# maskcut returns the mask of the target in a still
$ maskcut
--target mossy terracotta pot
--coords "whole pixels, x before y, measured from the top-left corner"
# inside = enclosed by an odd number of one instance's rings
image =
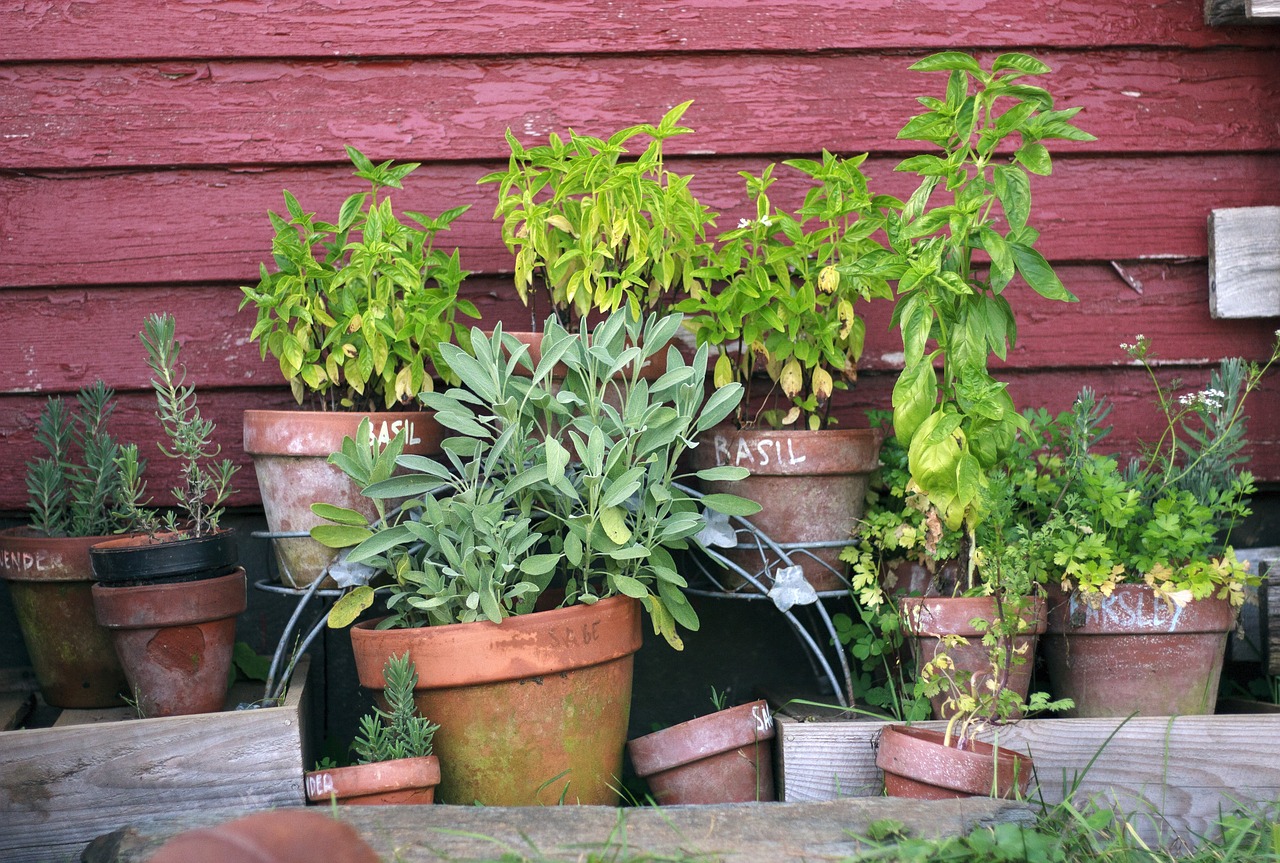
[[[967,681],[976,677],[980,685],[992,675],[991,649],[982,643],[984,629],[974,626],[974,620],[992,622],[998,615],[996,601],[990,597],[903,597],[899,602],[903,631],[910,637],[918,668],[942,653],[946,653],[954,664],[955,671],[967,676],[958,683],[967,689]],[[1013,638],[1013,649],[1022,661],[1013,660],[1007,686],[1025,700],[1029,691],[1037,644],[1046,627],[1047,603],[1041,598],[1033,598],[1021,612],[1026,634]],[[933,716],[937,719],[948,719],[951,714],[944,706],[945,693],[932,698]],[[963,637],[967,643],[945,647],[942,639],[953,635]]]
[[[468,805],[617,804],[631,696],[633,657],[642,640],[639,602],[622,595],[597,602],[506,618],[498,625],[488,621],[407,629],[376,630],[376,621],[358,624],[350,631],[360,685],[380,693],[386,683],[381,672],[388,657],[408,652],[419,677],[414,699],[421,714],[440,726],[432,745],[441,763],[440,801]]]
[[[120,706],[125,679],[108,630],[96,624],[91,593],[93,579],[89,551],[90,547],[111,537],[52,538],[26,527],[0,530],[0,577],[6,581],[22,635],[44,700],[53,707],[83,709]]]
[[[206,713],[221,710],[225,701],[235,639],[235,619],[247,606],[245,570],[241,568],[221,577],[188,582],[134,586],[93,585],[92,592],[97,621],[109,630],[126,676],[128,688],[142,714],[149,717]]]
[[[1228,635],[1234,627],[1237,612],[1228,601],[1211,598],[1191,601],[1181,607],[1163,600],[1146,584],[1118,585],[1110,596],[1088,598],[1078,593],[1051,597],[1044,647],[1054,697],[1072,699],[1076,706],[1064,715],[1082,717],[1166,716],[1214,713]]]
[[[863,516],[869,476],[878,466],[882,431],[873,429],[791,430],[740,430],[723,425],[699,436],[699,446],[689,455],[695,471],[726,464],[747,468],[751,476],[736,482],[703,482],[704,492],[736,494],[759,503],[763,510],[747,519],[774,542],[785,547],[817,543],[836,543],[828,547],[817,547],[811,551],[787,550],[794,564],[802,567],[806,580],[818,591],[836,591],[848,588],[841,576],[846,566],[838,558],[857,521]],[[725,557],[753,575],[767,568],[770,574],[780,561],[773,553],[746,542],[751,547],[726,550]],[[735,583],[731,574],[725,574],[732,587]]]
[[[333,800],[342,805],[428,804],[434,803],[435,789],[440,780],[440,765],[437,756],[406,758],[308,772],[305,776],[306,795],[309,803],[326,804]]]
[[[429,455],[438,453],[443,432],[430,412],[381,412],[377,413],[253,410],[244,412],[244,449],[253,459],[268,529],[274,533],[306,532],[325,521],[310,510],[313,503],[327,503],[361,512],[370,520],[376,515],[373,505],[338,467],[328,463],[329,455],[341,449],[344,437],[354,437],[362,419],[369,417],[375,441],[384,445],[403,429],[406,433],[405,454]],[[306,536],[274,539],[273,546],[281,582],[288,587],[305,588],[319,577],[337,553]]]
[[[660,805],[679,804],[700,804],[772,801],[776,799],[773,769],[773,740],[776,730],[766,701],[755,701],[694,719],[632,740],[627,748],[637,775],[646,781],[654,798]]]
[[[980,796],[1007,798],[1024,795],[1033,773],[1032,761],[1027,755],[1002,747],[998,749],[983,741],[966,741],[966,749],[945,745],[944,732],[915,727],[890,725],[883,729],[877,749],[876,764],[884,773],[885,792],[888,796],[918,799],[947,799]]]

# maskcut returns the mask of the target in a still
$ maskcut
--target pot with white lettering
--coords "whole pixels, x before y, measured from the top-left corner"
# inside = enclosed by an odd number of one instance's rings
[[[732,483],[733,492],[758,503],[763,509],[749,518],[750,523],[787,552],[794,564],[802,567],[806,580],[818,591],[846,590],[839,554],[864,511],[869,477],[878,465],[883,431],[876,429],[774,430],[742,430],[722,425],[702,435],[691,457],[696,470],[728,465],[749,469],[749,477]],[[740,532],[738,548],[728,550],[725,556],[768,586],[779,561],[776,555],[760,548],[752,538]],[[726,491],[719,482],[703,482],[706,493]]]
[[[646,781],[657,803],[661,805],[768,802],[776,800],[772,761],[774,724],[767,702],[760,700],[725,709],[632,740],[626,745],[637,774]]]
[[[268,527],[272,533],[304,533],[324,521],[311,511],[311,503],[322,502],[357,510],[373,518],[373,505],[341,470],[327,461],[331,454],[341,449],[343,437],[354,437],[362,418],[370,418],[374,442],[382,448],[402,430],[406,431],[404,454],[425,455],[438,454],[442,431],[431,412],[354,412],[247,410],[244,415],[244,448],[253,459]],[[304,535],[277,539],[273,542],[281,582],[289,587],[306,588],[321,574],[337,553]]]
[[[45,702],[54,707],[81,709],[111,707],[123,704],[119,696],[126,679],[113,647],[109,631],[95,622],[91,590],[93,580],[88,549],[108,536],[48,537],[33,528],[21,527],[0,531],[0,577],[6,581],[27,651]]]
[[[1065,715],[1079,717],[1124,717],[1132,714],[1162,716],[1214,713],[1227,639],[1235,624],[1236,610],[1228,600],[1212,597],[1187,601],[1183,606],[1158,596],[1153,588],[1144,584],[1118,584],[1109,596],[1054,592],[1049,603],[1048,630],[1042,642],[1055,698],[1071,698],[1076,706]]]

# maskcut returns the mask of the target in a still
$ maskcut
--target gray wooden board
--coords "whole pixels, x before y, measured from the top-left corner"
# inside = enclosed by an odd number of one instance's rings
[[[1265,671],[1272,676],[1280,676],[1280,569],[1269,574],[1262,597],[1262,607],[1266,617],[1266,624],[1267,666]]]
[[[1209,255],[1210,311],[1213,318],[1251,318],[1280,316],[1280,206],[1214,209],[1209,216]]]
[[[185,813],[197,808],[235,806],[254,809],[302,803],[303,749],[305,716],[301,708],[308,662],[304,656],[294,674],[285,704],[274,708],[7,731],[0,734],[0,858],[8,863],[59,859],[76,854],[90,839],[144,816]]]
[[[1204,0],[1204,14],[1206,23],[1212,26],[1236,25],[1250,23],[1269,23],[1280,22],[1280,0]]]
[[[1280,715],[1143,717],[1131,719],[1031,719],[1001,730],[1000,743],[1032,754],[1039,790],[1030,793],[1052,804],[1062,801],[1080,777],[1073,800],[1094,797],[1124,813],[1136,813],[1135,825],[1147,840],[1171,844],[1208,832],[1216,816],[1239,805],[1249,808],[1280,803]],[[782,798],[791,802],[880,794],[882,776],[875,764],[875,744],[883,721],[799,722],[780,716],[777,720],[778,779]],[[921,723],[926,727],[944,728],[944,723]]]
[[[865,835],[871,822],[888,818],[902,822],[913,836],[940,837],[968,833],[980,826],[1004,822],[1031,823],[1033,811],[1023,804],[985,799],[922,802],[878,799],[783,804],[779,803],[625,808],[591,806],[505,808],[448,806],[339,806],[333,814],[352,825],[384,860],[411,863],[511,860],[582,861],[594,851],[604,860],[644,857],[698,860],[702,863],[773,863],[834,861],[846,858],[860,848],[856,835]],[[85,863],[142,863],[168,838],[183,830],[226,821],[236,813],[193,814],[180,819],[146,821],[94,842],[85,852]]]

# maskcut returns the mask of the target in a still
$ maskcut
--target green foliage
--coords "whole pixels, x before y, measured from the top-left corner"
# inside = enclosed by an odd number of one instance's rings
[[[499,201],[493,217],[502,221],[502,237],[515,257],[515,288],[527,306],[536,277],[553,313],[566,325],[594,310],[610,312],[626,307],[633,317],[669,308],[676,296],[698,289],[705,277],[699,272],[707,253],[705,234],[715,215],[697,201],[689,190],[690,177],[677,176],[664,168],[663,147],[667,139],[693,131],[678,124],[691,102],[673,107],[657,125],[641,124],[618,131],[605,140],[569,131],[567,140],[552,132],[546,145],[525,148],[509,129],[506,136],[511,152],[507,170],[483,177],[480,183],[499,183]],[[649,138],[648,146],[633,159],[626,159],[629,143],[642,136]]]
[[[710,700],[715,712],[726,710],[727,704],[728,690],[717,690],[713,684],[710,689]]]
[[[361,717],[358,734],[352,744],[359,765],[405,758],[425,757],[432,754],[433,737],[439,726],[419,715],[413,694],[419,677],[407,651],[403,656],[390,656],[382,668],[385,681],[383,693],[388,709],[375,706],[372,712]]]
[[[114,392],[99,380],[77,392],[75,409],[69,408],[62,397],[50,398],[40,416],[34,438],[47,455],[27,463],[26,483],[33,528],[48,537],[97,536],[132,529],[134,525],[127,514],[121,480],[115,464],[122,447],[106,428],[114,407]]]
[[[705,398],[706,347],[687,365],[676,348],[666,350],[667,372],[651,383],[641,378],[641,365],[669,342],[681,324],[679,315],[634,320],[620,310],[591,330],[572,335],[553,318],[547,320],[537,367],[529,360],[527,347],[497,328],[490,337],[474,329],[470,352],[445,345],[446,357],[465,387],[424,394],[423,401],[455,435],[444,442],[442,459],[370,452],[365,430],[331,459],[376,502],[379,518],[371,525],[361,514],[332,507],[315,509],[335,524],[314,528],[312,536],[332,547],[348,548],[347,561],[367,565],[392,579],[387,626],[413,626],[501,618],[527,612],[553,578],[565,591],[565,603],[591,603],[619,593],[644,601],[657,632],[680,647],[676,624],[695,630],[699,621],[679,588],[686,586],[671,552],[687,547],[705,524],[702,508],[752,515],[759,506],[732,495],[706,496],[700,503],[679,488],[679,460],[696,436],[731,414],[742,392],[730,387]],[[335,605],[329,624],[342,626],[372,601],[371,589],[363,587]],[[551,379],[557,363],[567,370],[562,383]],[[408,498],[392,511],[384,501]]]
[[[122,447],[116,463],[124,493],[126,512],[144,529],[151,533],[163,529],[192,537],[201,537],[217,532],[224,504],[232,492],[231,479],[238,469],[229,459],[213,462],[221,450],[211,441],[216,424],[200,415],[194,386],[186,385],[186,368],[180,364],[180,345],[175,338],[175,319],[169,314],[151,314],[145,321],[140,337],[147,353],[147,363],[152,372],[152,385],[157,401],[157,416],[169,445],[159,444],[161,453],[179,462],[179,484],[170,490],[179,512],[169,511],[162,518],[149,509],[136,445]]]
[[[1214,595],[1240,606],[1245,587],[1259,582],[1236,557],[1229,543],[1232,525],[1250,514],[1248,500],[1254,489],[1252,476],[1242,469],[1246,426],[1245,401],[1280,355],[1280,339],[1266,364],[1246,363],[1238,359],[1224,359],[1204,389],[1175,397],[1174,392],[1182,383],[1162,384],[1154,372],[1150,341],[1140,336],[1135,344],[1121,346],[1150,374],[1163,422],[1157,442],[1144,446],[1143,454],[1122,469],[1118,458],[1095,451],[1110,429],[1102,427],[1110,408],[1086,387],[1071,408],[1045,429],[1032,458],[1023,459],[1015,475],[1029,516],[1042,524],[1043,543],[1028,550],[1030,564],[1061,579],[1065,589],[1077,589],[1094,601],[1111,592],[1118,583],[1147,583],[1168,601],[1180,604]]]
[[[909,451],[911,479],[939,510],[948,528],[971,527],[980,519],[984,473],[999,463],[1024,425],[1005,388],[987,369],[990,355],[1003,359],[1016,341],[1016,322],[1005,290],[1017,274],[1039,295],[1054,300],[1075,301],[1035,246],[1040,233],[1030,225],[1031,206],[1029,174],[1048,175],[1052,168],[1044,140],[1094,140],[1069,122],[1080,108],[1055,109],[1049,91],[1019,79],[1048,72],[1048,67],[1026,54],[1001,54],[987,71],[966,53],[944,52],[917,62],[912,70],[948,73],[944,98],[920,98],[927,111],[910,119],[897,137],[936,144],[943,155],[919,155],[904,160],[896,170],[918,174],[922,180],[901,211],[890,214],[887,229],[898,298],[892,319],[902,332],[905,364],[893,391],[895,433]],[[983,271],[974,268],[974,251],[983,252],[991,262]],[[929,209],[936,191],[950,199]],[[857,263],[841,269],[855,276],[864,265]],[[1013,145],[1011,160],[1002,155]]]
[[[864,342],[865,324],[854,309],[859,300],[891,297],[890,287],[878,267],[885,260],[885,249],[871,236],[886,225],[885,211],[901,202],[871,193],[860,167],[867,155],[845,160],[824,151],[821,161],[799,159],[783,162],[812,181],[801,207],[793,214],[774,207],[768,195],[775,165],[769,165],[759,177],[741,171],[757,216],[720,235],[706,272],[720,288],[696,287],[679,309],[691,315],[687,324],[701,344],[709,344],[719,351],[713,374],[716,386],[742,384],[748,393],[735,418],[740,428],[761,424],[777,428],[803,421],[801,426],[817,430],[831,423],[832,391],[847,389],[855,380]],[[750,414],[750,388],[757,370],[765,371],[773,385],[758,414]]]
[[[438,346],[466,333],[455,321],[458,312],[478,318],[474,305],[458,297],[458,290],[467,273],[461,269],[458,253],[434,248],[435,236],[469,208],[452,208],[435,217],[407,211],[411,224],[402,223],[393,211],[389,190],[403,188],[402,180],[420,164],[384,162],[376,165],[353,147],[346,147],[357,176],[370,182],[370,191],[352,194],[341,206],[336,222],[317,221],[287,190],[284,194],[288,217],[269,213],[275,232],[272,249],[276,272],[262,263],[257,287],[244,286],[241,308],[253,303],[258,318],[249,338],[260,343],[261,354],[274,356],[300,405],[308,394],[327,409],[382,410],[411,401],[419,392],[433,388],[432,375],[454,382]]]

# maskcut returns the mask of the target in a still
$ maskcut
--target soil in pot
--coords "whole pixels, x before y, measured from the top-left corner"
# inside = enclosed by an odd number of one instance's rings
[[[305,777],[307,800],[312,803],[326,804],[335,799],[340,805],[417,804],[430,804],[434,802],[435,789],[440,780],[440,767],[438,758],[433,755],[417,758],[405,758],[308,772]]]
[[[971,623],[976,619],[990,621],[997,616],[996,602],[990,597],[903,597],[899,605],[904,633],[910,636],[918,667],[922,667],[940,653],[946,653],[954,664],[957,672],[965,672],[981,681],[991,678],[991,650],[982,643],[983,632]],[[1037,597],[1022,612],[1027,625],[1027,634],[1014,638],[1014,648],[1025,660],[1011,669],[1007,686],[1025,700],[1029,691],[1037,644],[1046,627],[1047,602]],[[944,708],[945,694],[939,694],[932,699],[934,719],[947,719],[951,714]],[[967,643],[948,648],[943,646],[942,638],[949,635],[958,635],[967,639]]]
[[[235,621],[247,604],[245,570],[239,569],[229,575],[192,582],[135,586],[93,585],[92,594],[98,622],[109,630],[126,676],[128,689],[140,712],[147,717],[206,713],[221,710],[225,701],[235,639]]]
[[[884,772],[885,790],[889,796],[929,800],[982,796],[1006,798],[1024,796],[1033,772],[1032,761],[1028,756],[1003,747],[998,748],[981,741],[966,741],[966,750],[946,745],[944,732],[915,727],[890,725],[884,728],[878,745],[876,764]]]
[[[1077,593],[1051,597],[1044,647],[1054,698],[1071,698],[1076,706],[1064,715],[1082,717],[1164,716],[1214,713],[1227,639],[1234,625],[1237,611],[1224,599],[1193,600],[1183,607],[1171,606],[1146,585],[1118,585],[1111,595],[1093,604]]]
[[[703,434],[690,456],[695,470],[724,465],[746,467],[752,474],[739,482],[703,482],[704,491],[732,493],[758,502],[764,509],[747,520],[783,548],[817,591],[847,590],[839,554],[847,543],[856,522],[863,516],[869,476],[879,465],[879,449],[883,434],[879,429],[838,429],[817,431],[741,430],[722,426]],[[760,549],[747,536],[738,536],[744,548],[724,550],[726,557],[752,575],[773,571],[780,562],[775,553]],[[729,572],[724,574],[731,588],[741,585]],[[809,552],[788,547],[814,545]]]
[[[119,586],[180,583],[220,577],[236,572],[238,565],[238,550],[233,530],[223,530],[209,535],[179,539],[177,534],[167,533],[152,535],[140,534],[113,538],[93,544],[89,553],[94,578],[101,584]]]
[[[376,515],[372,504],[339,468],[328,463],[328,456],[341,449],[343,438],[354,436],[363,417],[371,420],[375,440],[384,445],[403,428],[407,433],[406,454],[432,455],[438,453],[443,431],[430,413],[420,412],[348,413],[334,412],[249,410],[244,413],[244,451],[252,456],[269,530],[274,533],[304,533],[325,521],[311,512],[311,503],[328,503],[362,512],[369,519]],[[306,536],[272,540],[281,582],[287,587],[304,588],[311,584],[337,554]]]
[[[376,630],[376,621],[358,624],[350,630],[360,684],[379,693],[384,685],[382,670],[388,656],[409,653],[419,677],[415,700],[420,712],[440,725],[432,745],[442,764],[438,798],[446,804],[531,805],[566,803],[617,805],[630,704],[633,656],[641,644],[640,605],[633,599],[617,596],[589,605],[578,605],[503,619],[502,624],[483,622],[405,629]]]
[[[72,709],[106,708],[124,704],[119,695],[126,681],[108,631],[95,621],[91,591],[93,581],[89,547],[110,537],[49,538],[25,527],[0,531],[0,577],[6,581],[27,651],[45,702],[56,707]]]
[[[775,801],[772,748],[775,729],[767,702],[757,701],[707,715],[630,741],[627,748],[637,774],[647,782],[654,798],[660,805]]]

